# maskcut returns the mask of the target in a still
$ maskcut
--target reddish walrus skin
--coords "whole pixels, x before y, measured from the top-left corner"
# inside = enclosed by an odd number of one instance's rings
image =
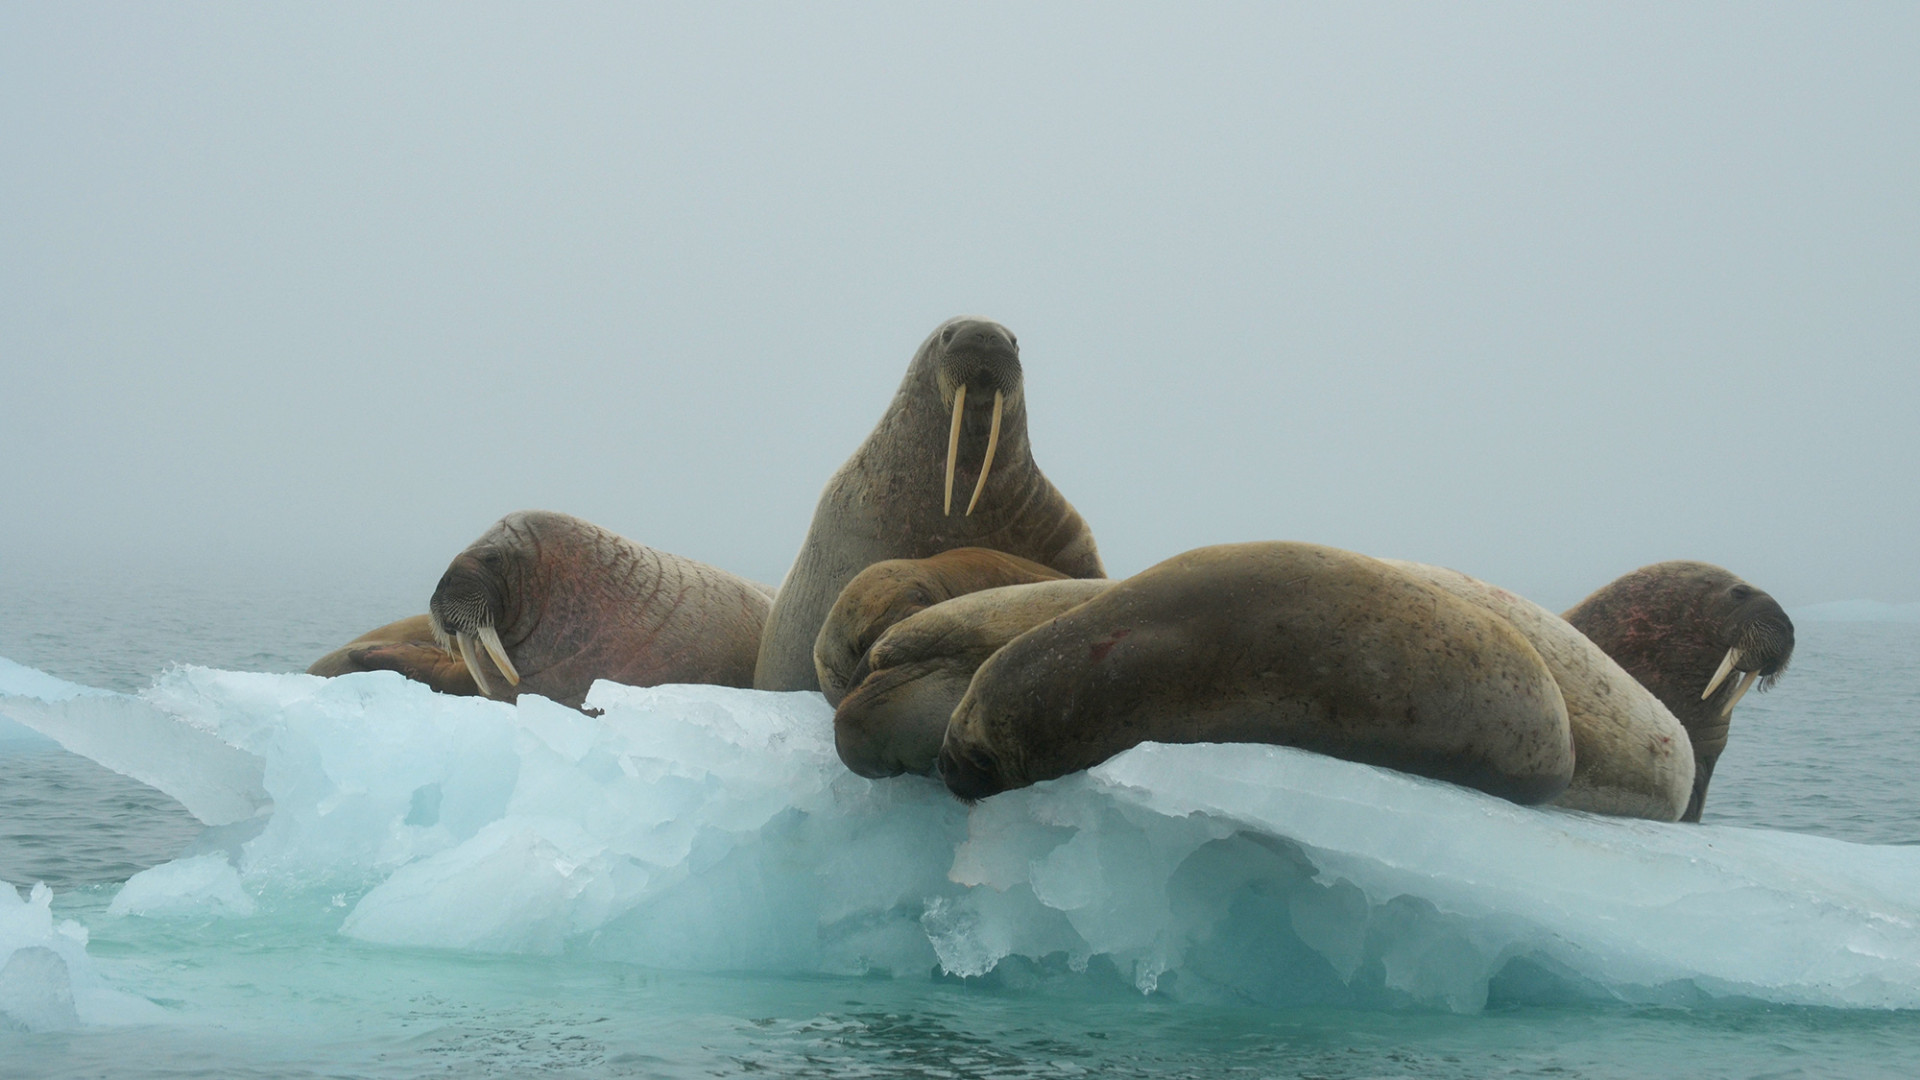
[[[949,722],[937,767],[952,792],[969,801],[1087,768],[1142,742],[1242,742],[1286,745],[1465,785],[1521,803],[1540,803],[1558,796],[1572,780],[1574,754],[1567,712],[1554,677],[1536,649],[1506,620],[1371,557],[1309,544],[1270,542],[1201,548],[1158,564],[1006,644],[980,667]]]
[[[384,626],[323,657],[308,672],[329,677],[365,670],[392,670],[443,692],[486,696],[510,702],[530,692],[579,708],[597,678],[638,686],[680,682],[749,687],[773,590],[712,566],[641,545],[579,518],[547,511],[522,511],[506,516],[452,560],[429,601],[430,612]]]
[[[1641,567],[1598,590],[1562,616],[1601,648],[1671,711],[1689,735],[1696,763],[1691,797],[1680,821],[1699,822],[1714,767],[1727,742],[1733,707],[1751,686],[1767,691],[1786,670],[1794,648],[1794,627],[1776,599],[1721,567],[1701,562],[1671,561]]]
[[[506,701],[532,692],[578,708],[597,678],[642,687],[676,682],[748,687],[771,600],[768,589],[713,566],[639,544],[578,518],[554,512],[522,511],[504,517],[450,563],[428,605],[437,632],[446,640],[459,642],[483,694]],[[507,672],[488,651],[473,647],[473,637],[495,633],[516,673]]]

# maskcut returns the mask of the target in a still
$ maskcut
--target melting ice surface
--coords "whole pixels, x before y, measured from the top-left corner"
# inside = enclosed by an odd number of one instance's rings
[[[438,695],[385,672],[333,679],[175,668],[138,696],[94,692],[0,660],[0,714],[175,796],[210,829],[191,853],[132,877],[112,900],[105,917],[227,921],[238,931],[290,897],[329,897],[345,914],[325,929],[373,946],[578,956],[684,971],[893,975],[1045,973],[1051,979],[1115,980],[1182,1000],[1480,1010],[1489,999],[1687,1001],[1706,996],[1856,1008],[1920,1008],[1920,847],[1867,846],[1785,832],[1648,823],[1521,807],[1456,787],[1277,747],[1145,745],[1082,774],[964,807],[927,779],[862,780],[838,764],[822,698],[702,687],[594,687],[595,718],[534,697],[515,705]],[[138,967],[122,970],[89,956],[87,929],[54,916],[44,886],[25,898],[0,888],[0,1025],[34,1030],[157,1019]]]

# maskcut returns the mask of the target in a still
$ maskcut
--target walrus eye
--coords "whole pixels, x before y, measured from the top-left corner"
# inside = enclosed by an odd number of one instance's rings
[[[1750,598],[1752,594],[1752,590],[1749,586],[1743,585],[1737,585],[1731,591],[1731,597],[1738,601],[1744,601]]]
[[[942,333],[941,340],[943,345],[950,345],[955,332],[955,327],[949,325]]]

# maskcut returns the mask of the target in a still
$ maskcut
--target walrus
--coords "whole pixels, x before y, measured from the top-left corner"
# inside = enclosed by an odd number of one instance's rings
[[[923,610],[959,596],[1002,586],[1066,579],[1067,575],[1027,559],[986,548],[956,548],[922,559],[891,559],[876,563],[857,573],[841,592],[820,629],[812,648],[818,685],[830,704],[837,706],[848,691],[865,676],[861,665],[876,640],[890,627]]]
[[[1087,768],[1141,742],[1251,742],[1287,745],[1470,786],[1521,803],[1541,803],[1562,794],[1573,776],[1574,752],[1564,699],[1541,654],[1507,620],[1374,558],[1316,545],[1267,541],[1202,548],[1166,560],[1008,642],[980,667],[949,721],[937,765],[954,794],[971,800]]]
[[[779,590],[761,644],[753,685],[768,690],[819,690],[813,650],[818,632],[843,588],[860,570],[886,559],[927,557],[957,547],[984,547],[1020,556],[1077,579],[1106,576],[1091,531],[1080,515],[1040,471],[1031,453],[1017,339],[1006,327],[986,319],[963,317],[944,322],[920,345],[888,409],[869,436],[826,484],[800,551]]]
[[[872,778],[933,771],[949,721],[980,665],[1013,638],[1107,590],[1113,584],[1105,579],[1058,579],[978,590],[927,607],[887,628],[862,657],[854,684],[837,706],[834,721],[836,747],[843,762],[855,773]]]
[[[450,655],[434,636],[429,615],[421,614],[401,619],[370,631],[322,657],[307,669],[308,674],[331,677],[362,671],[381,670],[399,671],[439,692],[477,697],[481,691],[464,661],[458,655]]]
[[[428,631],[441,647],[442,657],[427,657],[419,650],[367,650],[361,664],[389,668],[423,682],[447,681],[445,658],[457,657],[481,695],[508,701],[530,692],[579,708],[596,678],[645,687],[667,683],[703,683],[736,687],[750,686],[761,631],[771,604],[771,590],[709,565],[640,545],[581,519],[554,512],[522,510],[501,519],[452,560],[429,601]]]
[[[1680,821],[1699,822],[1713,769],[1726,744],[1733,708],[1750,688],[1770,689],[1786,670],[1794,648],[1793,622],[1774,598],[1721,567],[1695,561],[1668,561],[1639,568],[1598,590],[1564,614],[1565,619],[1606,652],[1668,708],[1688,733],[1695,759],[1695,772],[1689,800]]]
[[[1566,705],[1575,753],[1574,772],[1567,790],[1551,801],[1554,805],[1599,813],[1677,821],[1688,805],[1694,778],[1694,755],[1684,727],[1658,699],[1593,642],[1563,618],[1525,598],[1457,571],[1419,563],[1383,560],[1392,566],[1504,618],[1536,648],[1552,673]]]

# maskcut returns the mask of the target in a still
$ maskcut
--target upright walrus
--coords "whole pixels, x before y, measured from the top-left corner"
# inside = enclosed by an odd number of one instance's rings
[[[1550,800],[1567,788],[1575,766],[1566,706],[1551,671],[1535,648],[1506,620],[1379,560],[1332,548],[1296,543],[1249,543],[1198,549],[1160,563],[1012,640],[982,664],[949,722],[939,757],[939,774],[958,796],[974,799],[1090,767],[1141,742],[1251,742],[1287,745],[1463,784],[1525,804]]]
[[[942,324],[920,345],[890,406],[866,440],[830,479],[820,498],[806,538],[776,598],[758,656],[753,686],[771,690],[818,690],[813,651],[816,636],[840,592],[860,570],[886,559],[923,558],[957,547],[984,547],[1020,556],[1075,578],[1105,577],[1092,533],[1076,510],[1043,475],[1032,457],[1017,340],[1007,328],[988,319],[961,317]]]
[[[449,656],[458,656],[481,694],[506,701],[531,692],[579,708],[596,678],[640,686],[679,682],[749,687],[772,590],[709,565],[640,545],[581,519],[553,512],[525,511],[507,515],[451,561],[430,600],[429,629]],[[367,653],[379,665],[431,684],[445,673],[415,652],[375,652]]]
[[[1756,682],[1762,691],[1769,689],[1786,670],[1794,648],[1794,628],[1783,608],[1770,595],[1720,567],[1695,561],[1669,561],[1642,567],[1601,588],[1565,614],[1565,619],[1605,651],[1671,711],[1688,733],[1694,751],[1695,771],[1691,796],[1681,821],[1699,822],[1713,769],[1726,744],[1733,708]]]

